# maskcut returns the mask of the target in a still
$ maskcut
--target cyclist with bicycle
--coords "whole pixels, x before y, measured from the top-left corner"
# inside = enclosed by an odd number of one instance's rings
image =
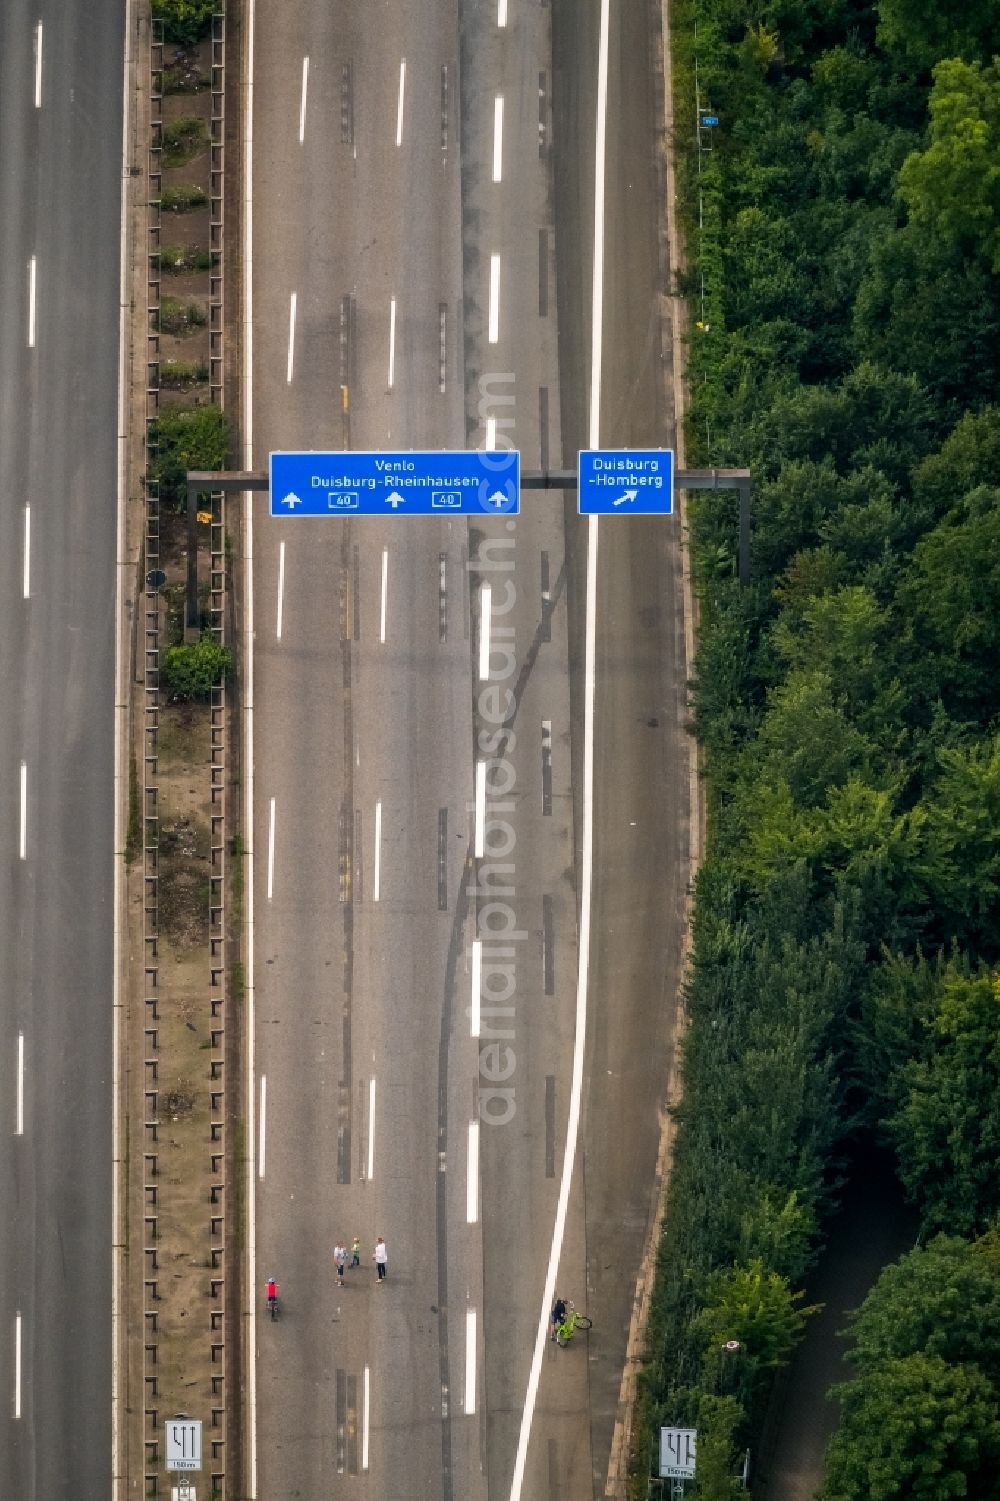
[[[565,1321],[567,1310],[566,1300],[557,1295],[554,1302],[550,1316],[551,1333],[550,1337],[553,1342],[557,1340],[558,1331]]]
[[[277,1318],[278,1289],[278,1285],[273,1277],[268,1277],[266,1284],[266,1300],[268,1311],[272,1319]]]

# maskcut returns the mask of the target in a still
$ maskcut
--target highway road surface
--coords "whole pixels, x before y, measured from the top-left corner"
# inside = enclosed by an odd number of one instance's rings
[[[518,520],[268,520],[259,496],[252,530],[253,1002],[254,1296],[260,1316],[266,1276],[280,1282],[282,1318],[255,1324],[253,1495],[574,1501],[603,1490],[635,1281],[648,1222],[679,951],[687,856],[684,639],[675,534],[631,521],[606,542],[599,576],[594,800],[584,774],[587,533],[554,494],[530,494]],[[559,30],[559,10],[529,1],[256,1],[254,9],[247,467],[262,467],[271,448],[519,447],[525,468],[560,468],[586,439],[591,379],[589,292],[598,47],[593,24]],[[610,127],[619,163],[609,197],[607,437],[634,446],[672,437],[660,398],[650,37],[635,19],[616,22],[609,113],[616,118],[625,91],[641,105],[632,136]],[[575,1071],[583,824],[595,832],[590,1052]],[[595,1330],[561,1351],[544,1339],[545,1290],[553,1281],[595,1319]],[[332,1249],[358,1235],[363,1256],[338,1285]],[[371,1257],[378,1235],[388,1246],[388,1276],[379,1284]]]
[[[21,1501],[108,1496],[111,1488],[111,1223],[113,740],[119,320],[119,264],[124,6],[117,0],[8,0],[0,9],[0,454],[0,949],[0,1258],[0,1495]]]

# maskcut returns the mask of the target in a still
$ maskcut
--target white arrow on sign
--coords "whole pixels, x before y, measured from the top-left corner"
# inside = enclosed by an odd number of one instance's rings
[[[488,503],[498,509],[508,504],[508,496],[498,490],[488,497]]]
[[[282,499],[281,503],[293,510],[295,505],[302,504],[301,498],[291,492]]]
[[[386,498],[385,503],[390,506],[395,510],[398,506],[406,503],[404,497],[398,492],[393,490]]]
[[[634,502],[637,498],[637,490],[633,489],[625,492],[613,501],[613,505],[617,507],[629,502]]]

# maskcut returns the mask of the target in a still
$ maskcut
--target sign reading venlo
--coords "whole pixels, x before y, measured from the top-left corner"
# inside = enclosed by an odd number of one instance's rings
[[[466,450],[458,451],[368,452],[358,451],[328,452],[277,451],[270,454],[270,512],[271,516],[392,515],[472,515],[518,513],[520,504],[520,454],[509,450]]]

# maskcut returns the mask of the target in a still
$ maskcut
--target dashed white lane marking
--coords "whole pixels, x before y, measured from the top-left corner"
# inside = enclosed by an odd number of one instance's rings
[[[481,588],[480,617],[479,677],[482,682],[489,678],[490,670],[492,619],[492,587],[485,583]]]
[[[22,1317],[20,1311],[15,1313],[14,1332],[14,1394],[13,1415],[18,1421],[21,1417],[22,1368]]]
[[[497,422],[495,417],[487,417],[486,432],[485,450],[492,451],[496,449],[496,432]]]
[[[508,0],[498,0],[497,26],[503,28],[507,26]]]
[[[269,824],[267,870],[267,900],[271,901],[273,897],[274,873],[275,843],[276,800],[272,796],[269,805]]]
[[[20,805],[19,828],[19,856],[22,861],[26,859],[27,815],[27,765],[23,760],[20,764]]]
[[[476,1223],[478,1219],[479,1177],[479,1120],[472,1120],[469,1124],[467,1156],[467,1223]]]
[[[378,902],[380,898],[381,846],[382,816],[382,804],[380,800],[376,802],[375,815],[375,836],[373,890],[373,901]]]
[[[366,1365],[363,1372],[363,1399],[361,1468],[364,1473],[369,1469],[370,1390],[370,1368]]]
[[[492,253],[490,259],[489,305],[488,316],[488,342],[495,345],[498,341],[499,333],[500,260],[500,253]]]
[[[475,1308],[468,1308],[466,1312],[466,1351],[465,1374],[465,1396],[464,1409],[466,1415],[474,1415],[476,1410],[476,1355],[477,1317]]]
[[[380,606],[380,643],[384,644],[386,640],[387,618],[388,570],[388,550],[385,546],[382,551]]]
[[[27,340],[29,348],[34,348],[36,343],[36,298],[37,276],[37,263],[36,256],[32,255],[29,261],[28,270],[28,329]]]
[[[404,57],[400,62],[396,130],[396,146],[400,147],[402,143],[404,110],[406,67],[406,61]]]
[[[474,1038],[480,1037],[481,1023],[481,987],[482,965],[482,942],[479,938],[472,942],[472,964],[470,1014],[470,1035]]]
[[[265,1179],[266,1118],[267,1084],[266,1075],[262,1074],[260,1080],[259,1127],[258,1150],[258,1174],[261,1181]]]
[[[299,126],[299,143],[304,144],[307,104],[307,96],[309,69],[309,56],[303,57]]]
[[[18,1032],[17,1057],[16,1111],[15,1132],[16,1136],[23,1136],[24,1132],[24,1037],[23,1032]]]
[[[283,539],[279,545],[278,580],[276,627],[276,638],[280,641],[282,637],[283,617],[283,599],[285,576],[285,543]]]
[[[24,599],[28,599],[30,595],[30,551],[31,529],[31,511],[30,504],[26,504],[24,508],[24,533],[23,556],[23,577],[22,590]]]
[[[492,176],[494,183],[500,183],[502,179],[502,152],[504,109],[504,95],[496,95],[494,103],[494,133],[493,166]]]
[[[286,383],[291,384],[293,378],[294,360],[294,350],[297,308],[297,293],[293,291],[290,295],[290,310],[286,378]]]
[[[474,854],[477,859],[483,858],[485,846],[486,765],[485,761],[478,761],[476,769],[476,793]]]
[[[389,343],[388,374],[388,390],[392,390],[394,386],[396,315],[396,298],[392,297],[390,301],[390,320]]]
[[[36,109],[41,108],[42,98],[42,61],[43,39],[43,24],[40,19],[36,24],[34,39],[34,105]]]
[[[374,1175],[375,1147],[375,1117],[376,1081],[373,1076],[369,1084],[368,1140],[367,1161],[367,1181],[372,1182]]]

